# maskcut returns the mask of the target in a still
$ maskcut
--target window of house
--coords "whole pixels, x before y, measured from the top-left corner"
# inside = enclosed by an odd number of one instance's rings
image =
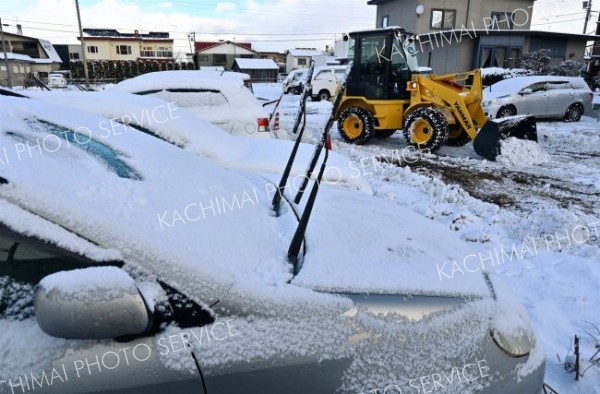
[[[226,65],[227,61],[226,55],[224,54],[214,54],[213,57],[213,64],[216,65]]]
[[[299,66],[306,66],[308,63],[306,58],[298,58],[297,61]]]
[[[96,46],[87,46],[87,53],[98,53],[98,47]]]
[[[385,28],[389,26],[389,15],[384,15],[382,18],[382,27]]]
[[[456,17],[456,10],[440,9],[433,9],[431,15],[431,29],[451,29],[455,27]]]
[[[116,45],[116,50],[117,54],[125,55],[129,55],[132,53],[131,50],[131,46],[127,45],[118,45],[117,47]]]
[[[435,9],[431,11],[431,29],[453,29],[456,22],[456,10],[443,10]]]
[[[492,12],[491,16],[492,22],[491,20],[492,25],[491,28],[498,30],[506,30],[513,29],[512,14],[509,12]]]
[[[209,61],[209,56],[207,55],[198,55],[198,61]]]
[[[481,47],[479,67],[493,67],[514,68],[518,66],[521,53],[521,48],[519,47],[489,46]]]
[[[79,60],[80,58],[79,53],[69,53],[69,56],[70,60]]]

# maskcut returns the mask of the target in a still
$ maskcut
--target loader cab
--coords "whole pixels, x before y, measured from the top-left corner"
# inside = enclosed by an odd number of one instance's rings
[[[416,56],[415,40],[401,29],[397,28],[391,28],[351,33],[349,40],[349,58],[353,59],[354,63],[347,86],[347,95],[362,97],[373,100],[410,99],[410,93],[406,89],[407,82],[411,80],[413,72],[418,72],[418,67]]]

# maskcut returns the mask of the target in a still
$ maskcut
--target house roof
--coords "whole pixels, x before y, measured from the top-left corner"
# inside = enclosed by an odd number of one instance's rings
[[[235,58],[235,62],[241,70],[254,70],[261,69],[265,70],[272,69],[278,70],[279,68],[275,62],[271,59],[259,59],[239,58]]]
[[[252,48],[252,44],[250,43],[238,43],[227,40],[228,41],[212,42],[206,42],[196,41],[195,44],[195,48],[196,52],[201,52],[206,50],[220,45],[231,44],[235,45],[254,52]]]
[[[295,57],[304,57],[321,56],[325,54],[324,51],[315,50],[303,49],[292,49],[288,51],[289,54]]]
[[[41,47],[44,52],[48,57],[47,59],[31,58],[30,56],[13,53],[8,52],[7,55],[11,55],[15,56],[10,60],[21,61],[26,61],[32,63],[43,64],[58,63],[62,63],[60,57],[53,46],[50,41],[45,40],[13,33],[4,32],[3,34],[8,37],[21,38],[39,42]]]
[[[12,61],[40,64],[50,64],[55,62],[55,61],[49,58],[43,59],[37,58],[33,58],[27,55],[19,54],[11,52],[7,52],[6,54],[8,59]],[[0,59],[2,60],[5,58],[1,55]]]

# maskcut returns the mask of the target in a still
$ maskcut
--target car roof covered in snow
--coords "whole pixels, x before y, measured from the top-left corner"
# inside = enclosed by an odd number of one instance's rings
[[[582,81],[585,86],[585,83],[583,79],[579,77],[546,76],[524,76],[522,77],[516,77],[505,79],[494,84],[487,88],[486,89],[487,92],[501,92],[509,94],[510,93],[516,93],[532,84],[547,82],[572,82],[580,86]]]
[[[169,88],[182,89],[206,89],[233,90],[238,87],[244,87],[243,82],[245,74],[229,72],[222,73],[218,71],[204,70],[181,70],[179,71],[168,71],[154,72],[140,75],[120,82],[111,87],[107,90],[113,90],[133,93],[157,89],[165,89]]]

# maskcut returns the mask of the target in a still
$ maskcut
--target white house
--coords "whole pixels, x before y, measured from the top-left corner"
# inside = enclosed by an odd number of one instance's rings
[[[296,69],[309,67],[311,60],[315,60],[315,67],[327,65],[327,54],[323,51],[317,50],[313,48],[312,49],[304,48],[295,48],[287,51],[286,56],[286,69],[287,73],[288,73]]]

